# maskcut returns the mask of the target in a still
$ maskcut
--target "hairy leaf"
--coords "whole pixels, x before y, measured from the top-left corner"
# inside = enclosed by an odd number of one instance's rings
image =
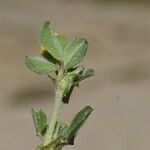
[[[50,22],[45,22],[40,33],[40,40],[41,44],[52,56],[58,60],[61,60],[62,53],[63,51],[62,52],[62,47],[58,39],[54,34],[52,28],[52,26]]]
[[[85,57],[88,46],[88,44],[86,40],[84,39],[79,38],[77,39],[76,39],[68,45],[64,51],[64,53],[63,57],[64,63],[67,69],[74,67],[83,60],[84,56]]]
[[[63,127],[64,128],[68,126],[64,123],[59,121],[56,122],[58,123],[56,123],[53,135],[53,139],[55,139],[59,137],[61,133],[59,132],[62,131]]]
[[[82,79],[88,78],[89,77],[94,76],[95,71],[91,68],[89,69],[87,69],[84,73]]]
[[[40,57],[28,56],[26,56],[25,59],[25,63],[28,68],[38,74],[46,74],[50,72],[55,72],[57,69],[55,65],[49,62],[45,59]]]
[[[80,128],[86,120],[91,113],[93,109],[89,106],[84,107],[79,113],[78,111],[78,113],[75,117],[71,123],[66,135],[66,139],[67,139],[69,143],[74,141],[74,138]]]
[[[69,39],[65,36],[57,34],[59,35],[55,36],[57,37],[63,50],[66,48],[69,43]]]
[[[58,61],[46,50],[42,51],[41,55],[51,63],[56,64],[57,64]]]
[[[70,90],[64,95],[63,96],[63,100],[62,98],[63,103],[68,104],[69,102],[70,97],[72,92],[73,92],[74,86],[71,86]]]
[[[80,81],[92,76],[94,76],[95,71],[94,70],[90,68],[91,69],[88,69],[84,72],[83,73],[81,77],[79,78],[77,82],[81,82]]]
[[[32,115],[34,123],[34,124],[36,131],[36,132],[38,136],[43,136],[46,129],[47,118],[45,113],[44,112],[40,110],[41,111],[35,111],[33,108],[32,110]]]
[[[67,75],[68,75],[73,78],[73,81],[75,81],[79,80],[82,76],[84,69],[84,67],[82,66],[78,66],[74,68],[73,68],[69,71],[68,71]]]

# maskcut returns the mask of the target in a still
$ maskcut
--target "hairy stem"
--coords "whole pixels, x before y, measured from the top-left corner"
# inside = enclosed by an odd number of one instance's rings
[[[48,128],[45,138],[44,142],[44,146],[48,145],[51,141],[52,139],[53,134],[55,127],[56,123],[58,120],[59,113],[62,101],[63,93],[62,89],[58,87],[57,89],[56,87],[56,93],[54,106],[52,116],[51,121]]]

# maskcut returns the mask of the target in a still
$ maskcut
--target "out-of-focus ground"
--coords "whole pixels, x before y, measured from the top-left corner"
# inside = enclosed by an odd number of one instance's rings
[[[39,52],[38,33],[43,21],[50,19],[53,23],[57,32],[68,36],[71,38],[79,36],[88,39],[90,45],[88,54],[86,60],[82,63],[89,67],[93,67],[96,72],[95,77],[82,82],[79,89],[75,89],[70,101],[70,106],[63,105],[61,119],[69,123],[77,111],[86,105],[93,105],[94,111],[90,118],[81,130],[75,142],[75,146],[67,146],[64,150],[89,150],[93,149],[102,150],[150,150],[150,11],[149,4],[139,4],[134,3],[130,4],[120,3],[102,4],[104,3],[85,1],[53,0],[0,0],[0,150],[33,150],[35,146],[39,141],[34,132],[30,112],[30,108],[41,108],[50,114],[53,102],[54,94],[51,82],[45,76],[39,76],[26,69],[24,62],[24,55],[37,55]]]

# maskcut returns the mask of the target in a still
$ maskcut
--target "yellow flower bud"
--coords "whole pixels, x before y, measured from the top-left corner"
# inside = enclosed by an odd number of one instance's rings
[[[46,51],[46,50],[41,44],[40,50],[40,54],[43,55]]]
[[[56,36],[59,34],[56,32],[53,34]]]

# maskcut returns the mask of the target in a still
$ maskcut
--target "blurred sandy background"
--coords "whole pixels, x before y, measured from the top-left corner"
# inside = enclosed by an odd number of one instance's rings
[[[88,39],[90,45],[88,54],[86,60],[82,63],[89,67],[93,67],[96,72],[95,77],[85,81],[80,84],[80,89],[75,89],[70,101],[70,106],[63,105],[61,119],[69,123],[77,111],[86,105],[92,105],[95,109],[90,118],[81,130],[75,141],[75,146],[69,146],[64,148],[64,150],[89,150],[93,149],[100,150],[150,150],[150,8],[148,3],[131,3],[121,2],[101,3],[100,1],[58,0],[0,0],[0,150],[33,150],[39,141],[34,132],[30,110],[32,108],[43,108],[46,112],[50,114],[53,102],[54,94],[52,84],[46,76],[39,76],[26,69],[24,62],[24,55],[38,55],[39,51],[38,34],[43,21],[50,19],[55,27],[55,31],[59,33],[64,34],[71,38],[79,36]]]

